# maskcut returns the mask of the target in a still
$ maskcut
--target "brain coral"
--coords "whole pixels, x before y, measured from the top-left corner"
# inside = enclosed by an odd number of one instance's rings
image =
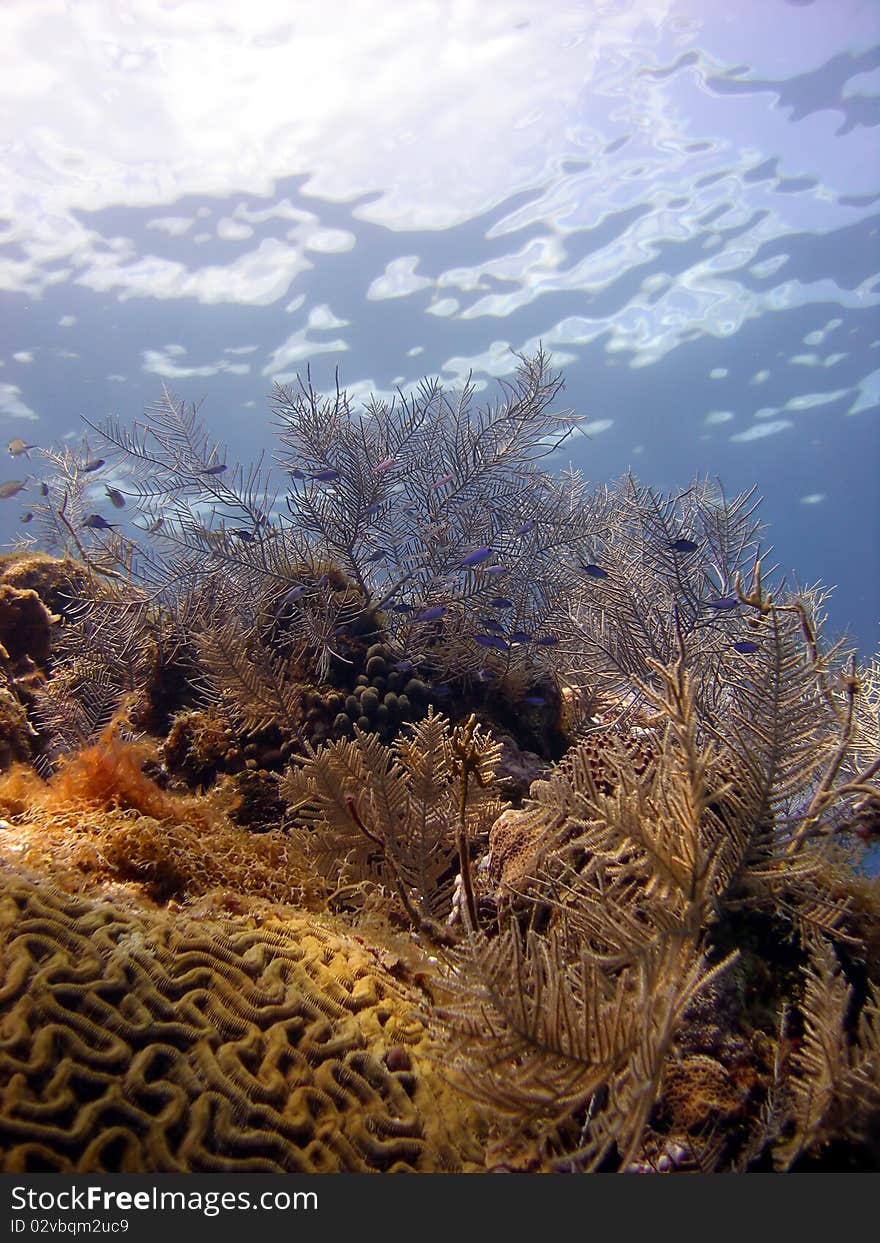
[[[0,1168],[7,1172],[219,1172],[456,1171],[482,1164],[476,1115],[438,1077],[421,1055],[424,1033],[414,992],[390,974],[367,947],[315,919],[301,915],[269,929],[237,921],[187,921],[164,912],[134,911],[68,894],[10,871],[0,871]]]

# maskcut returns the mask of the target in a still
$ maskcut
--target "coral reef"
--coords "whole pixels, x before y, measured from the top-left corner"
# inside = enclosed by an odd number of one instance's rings
[[[825,638],[822,590],[789,591],[762,560],[756,500],[703,480],[665,497],[630,477],[591,490],[577,472],[547,473],[540,465],[578,423],[552,407],[562,382],[539,352],[484,409],[435,383],[358,412],[342,389],[322,398],[307,380],[275,393],[284,491],[266,468],[233,466],[195,412],[168,394],[132,428],[90,425],[128,503],[110,526],[96,514],[94,448],[40,451],[47,468],[25,545],[0,565],[0,919],[7,977],[0,1037],[0,1133],[5,1169],[704,1171],[880,1168],[880,880],[863,869],[880,827],[880,666]]]

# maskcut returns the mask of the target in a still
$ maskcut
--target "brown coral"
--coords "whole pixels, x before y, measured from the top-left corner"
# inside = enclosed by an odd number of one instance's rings
[[[671,1116],[674,1129],[679,1132],[697,1131],[713,1122],[724,1120],[742,1111],[743,1101],[725,1067],[715,1059],[704,1055],[697,1055],[682,1059],[667,1070],[663,1087],[663,1105]]]
[[[14,664],[25,657],[30,657],[39,664],[44,664],[48,661],[51,643],[51,628],[58,618],[48,610],[34,590],[21,590],[6,583],[0,583],[0,642],[5,650],[8,660]]]
[[[254,929],[241,922],[175,922],[160,914],[133,916],[111,905],[75,898],[6,872],[0,874],[0,947],[6,980],[0,991],[0,1160],[6,1172],[232,1172],[441,1171],[473,1168],[481,1153],[473,1132],[475,1119],[421,1057],[424,1029],[414,1014],[417,998],[382,968],[369,950],[312,918],[300,917],[274,928]]]
[[[35,592],[49,611],[66,618],[79,601],[94,598],[99,588],[93,577],[82,563],[71,558],[58,558],[39,552],[31,552],[23,554],[8,554],[0,558],[0,583],[22,591],[30,590]]]
[[[0,686],[0,771],[7,769],[12,762],[26,760],[30,754],[30,742],[35,734],[27,719],[25,708],[11,692]]]

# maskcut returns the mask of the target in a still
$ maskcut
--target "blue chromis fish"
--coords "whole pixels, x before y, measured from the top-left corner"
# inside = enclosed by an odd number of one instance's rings
[[[82,522],[82,526],[100,530],[113,529],[119,524],[111,524],[102,516],[98,514],[91,514]]]
[[[413,606],[404,602],[400,602],[392,605],[392,611],[396,613],[403,614],[408,613],[413,611]]]
[[[28,511],[21,516],[20,521],[22,523],[28,523],[33,520],[34,515],[32,511]]]
[[[534,639],[534,644],[542,646],[554,646],[558,644],[559,640],[557,636],[551,635],[544,636],[541,636]]]
[[[521,631],[515,631],[510,633],[509,638],[511,642],[522,644],[531,642],[532,636],[529,632]]]
[[[695,541],[685,538],[680,538],[670,542],[669,546],[671,550],[680,553],[690,553],[696,551],[699,546]]]
[[[10,480],[0,483],[0,499],[8,499],[15,496],[27,487],[27,479],[23,480]]]
[[[215,476],[221,474],[227,470],[227,464],[215,464],[199,470],[197,473],[208,476]]]
[[[608,577],[608,572],[598,565],[594,563],[588,563],[581,566],[583,571],[590,576],[599,579],[603,579]]]
[[[338,480],[341,476],[339,471],[332,468],[326,468],[313,473],[308,477],[312,480],[318,482],[330,482]]]
[[[482,546],[475,549],[463,557],[460,563],[460,568],[469,568],[478,565],[487,560],[494,555],[493,549],[488,546]]]
[[[704,602],[707,607],[717,611],[727,611],[737,608],[740,602],[736,597],[723,597]]]
[[[493,607],[503,609],[514,607],[514,601],[506,597],[494,597],[489,600],[489,604]]]
[[[750,640],[743,640],[732,643],[733,650],[742,654],[751,654],[757,652],[760,646],[758,643]]]
[[[365,559],[367,563],[373,563],[383,559],[387,554],[385,549],[378,549]]]
[[[479,633],[474,635],[474,641],[484,647],[494,649],[505,653],[509,651],[509,647],[503,638],[496,634],[485,634]]]
[[[536,707],[543,707],[546,703],[544,697],[537,695],[527,695],[529,696],[524,696],[521,702],[529,706]]]
[[[506,566],[499,564],[494,564],[489,566],[484,567],[484,573],[491,575],[498,575],[507,573],[508,571]]]
[[[527,520],[513,533],[517,536],[522,536],[533,530],[537,523],[536,519],[532,518]]]
[[[95,458],[86,462],[81,469],[81,473],[90,473],[96,471],[105,465],[105,460],[101,458]]]
[[[437,619],[444,615],[447,611],[445,606],[439,605],[435,605],[426,609],[416,616],[416,621],[429,621]]]
[[[105,492],[108,498],[114,507],[118,509],[124,508],[126,504],[125,497],[118,489],[105,485]]]
[[[499,622],[492,618],[486,617],[480,617],[480,623],[488,630],[497,633],[504,633],[504,627]]]
[[[23,455],[27,456],[30,450],[39,447],[34,444],[28,444],[21,437],[16,437],[9,441],[7,447],[11,456],[15,457]]]

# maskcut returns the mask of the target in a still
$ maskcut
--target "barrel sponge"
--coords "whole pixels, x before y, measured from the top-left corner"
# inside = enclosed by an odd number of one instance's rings
[[[436,1073],[422,1051],[427,1048],[417,990],[391,975],[367,946],[318,919],[302,914],[268,927],[240,920],[188,921],[161,911],[133,910],[73,895],[5,869],[0,877],[0,1165],[5,1172],[430,1172],[474,1170],[482,1166],[479,1116]]]

